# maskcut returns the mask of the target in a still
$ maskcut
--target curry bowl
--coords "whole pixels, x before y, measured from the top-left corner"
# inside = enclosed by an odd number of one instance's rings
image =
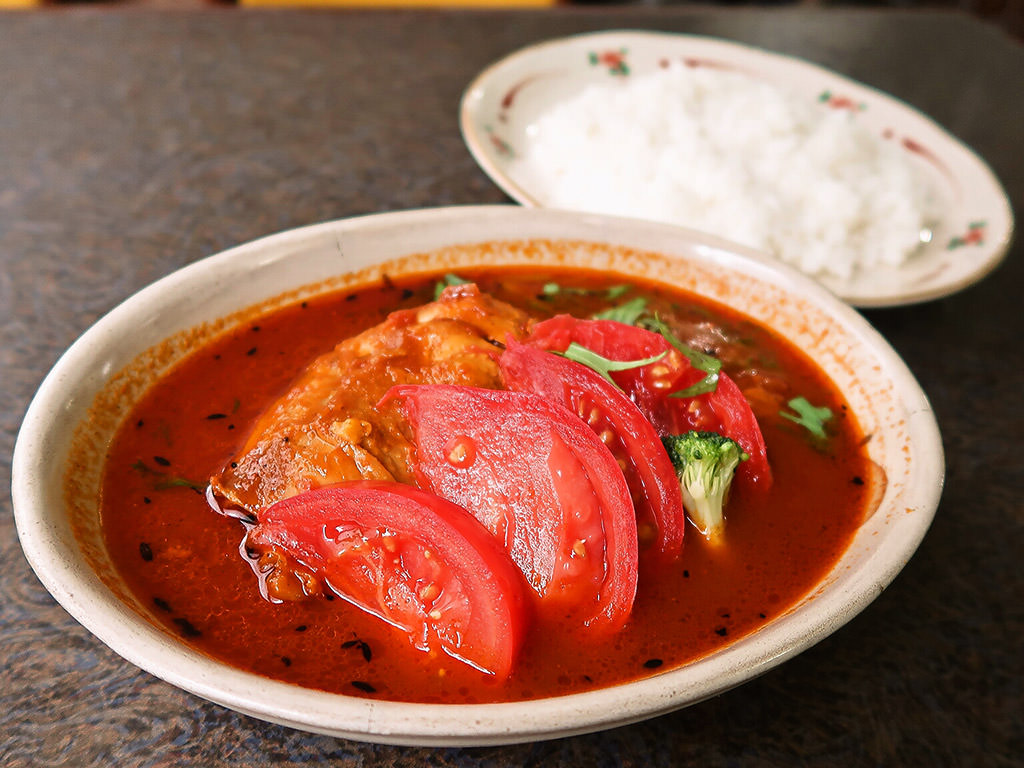
[[[940,435],[928,400],[899,356],[859,314],[814,281],[770,259],[708,236],[669,225],[554,210],[482,205],[380,214],[319,224],[266,237],[194,263],[143,289],[106,315],[76,341],[46,377],[27,412],[17,440],[13,468],[13,496],[17,529],[26,557],[46,588],[75,619],[126,660],[175,686],[242,713],[303,730],[370,742],[411,745],[488,745],[554,738],[619,726],[691,705],[748,681],[815,644],[858,614],[895,578],[923,538],[938,506],[944,469]],[[272,310],[335,291],[388,282],[400,276],[447,273],[503,265],[532,269],[560,266],[584,268],[681,288],[732,308],[806,352],[830,378],[868,436],[866,454],[878,472],[877,494],[838,561],[806,594],[755,631],[737,637],[701,658],[638,679],[574,693],[480,704],[420,703],[326,692],[241,670],[202,652],[160,624],[115,568],[100,523],[100,497],[106,458],[117,429],[150,386],[201,345]]]

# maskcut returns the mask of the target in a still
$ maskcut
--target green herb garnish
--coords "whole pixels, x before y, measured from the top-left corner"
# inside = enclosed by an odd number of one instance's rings
[[[611,320],[631,325],[635,325],[640,318],[647,312],[647,300],[643,297],[636,297],[622,304],[594,314],[590,317],[597,320]]]
[[[833,416],[832,410],[827,407],[817,407],[813,405],[805,398],[801,396],[789,400],[788,405],[796,414],[785,411],[778,412],[780,416],[804,427],[814,436],[822,439],[826,438],[824,426]]]
[[[546,297],[553,296],[560,294],[583,295],[593,295],[604,294],[608,299],[613,300],[620,298],[633,287],[627,284],[620,284],[611,286],[605,289],[590,289],[578,287],[565,287],[555,282],[549,282],[542,285],[541,294]]]
[[[638,322],[639,326],[658,333],[664,337],[668,342],[688,360],[693,367],[705,373],[704,377],[693,385],[671,393],[670,397],[691,397],[715,391],[717,387],[722,365],[720,360],[685,344],[675,336],[666,324],[657,317],[645,316]]]
[[[557,283],[545,283],[541,290],[542,296],[556,296],[561,293],[577,296],[596,296],[603,293],[610,300],[619,299],[628,293],[634,286],[626,285],[611,286],[608,288],[578,288],[574,286],[562,286]]]
[[[181,477],[169,475],[167,473],[154,469],[141,460],[138,460],[132,464],[132,468],[142,475],[154,478],[154,490],[163,490],[175,487],[187,487],[199,492],[205,492],[206,486],[202,485]]]
[[[559,294],[563,289],[558,283],[550,282],[543,285],[540,293],[545,296],[553,296]]]
[[[666,352],[645,359],[629,361],[617,361],[606,358],[575,342],[571,342],[562,356],[586,366],[599,374],[608,381],[618,388],[618,386],[611,377],[610,373],[615,371],[629,370],[653,363],[663,358]]]
[[[185,487],[190,488],[198,492],[206,492],[206,486],[198,484],[187,479],[174,476],[176,477],[169,477],[165,480],[160,481],[154,486],[156,490],[162,490],[177,487]]]

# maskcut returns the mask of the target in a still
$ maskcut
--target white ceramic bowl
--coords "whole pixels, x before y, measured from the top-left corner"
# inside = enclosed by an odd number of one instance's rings
[[[514,52],[483,70],[466,89],[460,109],[460,124],[465,143],[480,166],[510,197],[527,206],[550,207],[555,196],[549,186],[550,175],[536,164],[530,151],[538,118],[559,102],[571,98],[590,85],[612,81],[622,85],[635,76],[651,73],[671,62],[732,72],[782,89],[808,101],[843,110],[872,133],[899,146],[932,189],[942,213],[927,242],[901,266],[882,266],[856,272],[848,279],[826,274],[817,278],[847,302],[860,307],[879,307],[909,304],[945,296],[968,287],[993,271],[1007,254],[1015,223],[1006,193],[984,160],[927,116],[891,96],[809,62],[730,41],[701,36],[647,31],[618,30],[577,35],[538,43]]]
[[[819,641],[857,614],[892,580],[917,547],[933,516],[942,489],[943,465],[940,436],[929,403],[903,362],[861,316],[812,280],[726,243],[675,227],[581,214],[506,206],[488,206],[389,213],[307,227],[258,240],[188,266],[132,296],[89,329],[56,364],[30,405],[17,441],[12,472],[16,524],[26,556],[47,589],[82,624],[124,658],[172,684],[239,711],[296,728],[382,743],[433,745],[484,745],[551,738],[622,725],[694,703],[751,679]],[[689,665],[636,682],[585,693],[525,702],[466,706],[385,702],[308,690],[231,668],[191,649],[144,618],[144,612],[120,582],[103,547],[96,516],[97,492],[105,446],[127,410],[161,368],[180,358],[197,338],[211,336],[253,305],[270,306],[321,290],[373,280],[379,274],[444,269],[482,263],[549,263],[554,260],[634,274],[680,285],[736,307],[806,349],[836,382],[871,437],[869,453],[889,477],[885,496],[833,570],[797,605],[759,631]],[[119,409],[116,415],[85,422],[96,402]]]

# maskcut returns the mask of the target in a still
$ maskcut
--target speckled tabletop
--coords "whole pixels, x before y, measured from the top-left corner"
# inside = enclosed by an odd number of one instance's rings
[[[526,43],[574,32],[629,27],[713,34],[809,58],[894,94],[921,109],[973,147],[989,162],[1018,206],[1024,199],[1024,49],[996,29],[954,13],[677,8],[610,8],[515,12],[303,12],[51,10],[0,16],[0,481],[9,484],[11,451],[27,402],[57,356],[91,323],[135,290],[189,262],[272,231],[355,214],[434,205],[507,201],[472,161],[460,138],[456,116],[461,91],[480,68]],[[1024,247],[1019,241],[997,274],[953,297],[914,307],[865,313],[905,358],[932,400],[943,432],[948,465],[945,493],[932,529],[909,565],[871,606],[836,634],[768,674],[711,701],[640,724],[594,735],[502,748],[434,750],[375,746],[297,732],[242,716],[171,687],[119,658],[72,620],[38,583],[19,549],[8,495],[0,503],[0,764],[7,766],[435,765],[439,766],[594,765],[1024,766],[1024,704],[1021,691],[1024,650],[1024,474],[1022,470],[1024,363]]]

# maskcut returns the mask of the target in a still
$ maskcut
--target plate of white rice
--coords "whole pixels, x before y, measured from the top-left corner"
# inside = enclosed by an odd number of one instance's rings
[[[616,30],[542,42],[514,53],[487,68],[467,87],[460,109],[461,132],[475,160],[507,194],[524,205],[575,210],[662,221],[708,233],[764,253],[813,277],[854,306],[877,307],[909,304],[945,296],[971,285],[992,271],[1007,253],[1013,230],[1012,208],[998,180],[982,159],[926,116],[893,97],[811,63],[731,42],[692,35]]]

